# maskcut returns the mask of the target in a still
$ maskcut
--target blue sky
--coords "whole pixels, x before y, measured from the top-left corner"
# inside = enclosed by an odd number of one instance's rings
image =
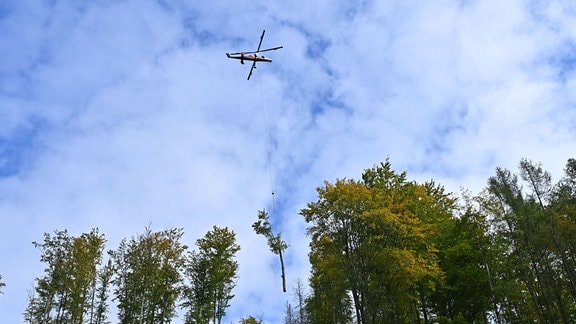
[[[113,249],[121,239],[142,232],[148,224],[155,230],[183,226],[190,247],[214,225],[229,227],[238,233],[240,276],[227,323],[249,315],[261,316],[269,323],[281,322],[284,306],[291,295],[282,293],[276,256],[269,252],[264,238],[256,236],[251,228],[259,209],[271,207],[271,190],[275,190],[277,207],[272,219],[291,247],[287,251],[288,286],[308,276],[306,225],[297,212],[316,197],[315,188],[338,178],[359,178],[363,170],[389,158],[394,168],[419,181],[433,179],[455,193],[462,187],[478,193],[498,166],[515,170],[521,157],[539,161],[558,178],[566,160],[576,152],[576,81],[575,77],[576,7],[571,1],[392,1],[317,1],[304,3],[259,1],[63,1],[9,0],[0,2],[0,256],[0,271],[7,285],[0,297],[0,313],[6,322],[20,322],[34,278],[42,275],[43,265],[31,242],[56,229],[67,229],[76,236],[97,226],[108,239],[107,248]],[[285,46],[282,50],[267,53],[275,62],[260,65],[246,82],[249,66],[226,58],[225,53],[255,50],[263,28],[267,31],[262,47]]]

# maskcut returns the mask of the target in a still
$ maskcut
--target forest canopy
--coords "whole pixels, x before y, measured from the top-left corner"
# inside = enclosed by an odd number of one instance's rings
[[[394,172],[389,161],[364,171],[361,180],[337,180],[318,188],[318,200],[309,204],[301,213],[308,225],[308,233],[311,239],[309,259],[311,264],[310,292],[306,300],[307,319],[311,323],[395,323],[550,322],[573,323],[576,319],[576,159],[568,160],[563,178],[552,184],[551,175],[539,164],[525,159],[520,162],[518,175],[500,167],[489,180],[486,189],[475,197],[465,193],[459,201],[433,181],[422,183],[407,180],[407,174]]]
[[[406,172],[396,172],[388,160],[363,171],[361,179],[336,179],[317,188],[317,198],[300,211],[309,241],[310,275],[305,285],[299,278],[292,292],[294,299],[283,312],[285,323],[391,323],[549,322],[576,323],[576,159],[569,159],[560,180],[555,182],[541,164],[523,158],[517,172],[498,167],[482,192],[474,194],[465,191],[457,196],[432,180],[422,183],[410,180]],[[236,254],[240,249],[234,230],[215,226],[190,248],[182,240],[184,229],[178,228],[156,231],[146,228],[144,232],[123,240],[116,249],[105,251],[106,237],[95,228],[78,236],[71,235],[66,229],[45,233],[42,241],[32,243],[41,253],[40,261],[45,265],[44,274],[36,279],[23,317],[26,323],[170,323],[182,309],[185,323],[221,323],[234,297],[233,290],[239,280]],[[266,211],[261,211],[254,226],[256,233],[266,236],[271,251],[281,256],[288,245],[279,234],[274,234]],[[247,315],[241,323],[263,323],[262,319]],[[116,315],[110,314],[110,303],[115,303]],[[253,305],[253,314],[262,314],[257,305]],[[4,285],[0,275],[0,294]]]

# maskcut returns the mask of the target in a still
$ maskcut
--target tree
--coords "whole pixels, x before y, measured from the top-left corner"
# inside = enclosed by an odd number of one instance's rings
[[[494,294],[493,283],[490,276],[489,252],[491,243],[486,231],[487,225],[481,214],[470,205],[459,218],[454,218],[451,226],[444,228],[442,242],[438,243],[439,253],[438,251],[439,264],[444,274],[444,279],[429,293],[432,312],[440,319],[454,320],[460,318],[468,323],[481,322],[487,322],[486,316],[491,310],[495,310],[497,319],[498,309],[491,306]]]
[[[93,313],[94,307],[92,296],[98,281],[97,276],[97,269],[101,261],[105,242],[104,235],[99,234],[97,229],[93,229],[90,233],[85,233],[78,237],[71,237],[67,231],[56,231],[54,236],[44,233],[44,243],[33,242],[34,246],[42,250],[41,261],[46,263],[45,276],[36,279],[37,283],[34,292],[29,299],[29,303],[25,312],[25,321],[32,323],[85,323],[87,314]]]
[[[287,324],[297,324],[298,322],[296,319],[295,311],[294,310],[292,306],[289,302],[286,302],[285,314],[284,319],[284,323]]]
[[[258,220],[252,226],[256,233],[262,235],[267,238],[269,247],[271,251],[275,254],[279,255],[281,268],[281,272],[282,284],[283,292],[286,292],[286,281],[284,264],[283,257],[283,251],[289,248],[285,241],[283,241],[281,237],[281,233],[273,234],[273,233],[268,213],[264,210],[258,212]]]
[[[176,302],[180,295],[181,289],[181,272],[184,265],[184,253],[188,247],[180,242],[184,230],[176,228],[157,232],[153,232],[147,227],[144,233],[128,240],[122,240],[117,250],[109,252],[114,265],[115,274],[112,281],[116,288],[114,290],[115,297],[118,301],[118,315],[120,323],[166,323],[171,321],[175,314]]]
[[[261,320],[257,320],[255,317],[251,316],[247,318],[242,318],[239,323],[242,324],[261,324],[264,322]]]
[[[110,260],[109,258],[107,263],[98,273],[98,286],[96,286],[92,294],[92,303],[93,307],[90,316],[90,324],[102,324],[107,323],[108,306],[107,302],[109,294],[109,287],[111,283],[112,277],[114,274],[114,269],[111,258]]]
[[[506,267],[501,267],[502,272],[497,275],[505,280],[506,284],[515,288],[508,291],[524,291],[524,294],[506,294],[503,314],[507,321],[572,322],[576,317],[576,289],[574,274],[574,238],[576,234],[573,220],[574,198],[571,186],[571,160],[567,161],[566,177],[556,185],[552,184],[550,174],[542,169],[542,165],[523,159],[520,163],[520,177],[506,169],[498,168],[495,175],[488,180],[488,191],[500,205],[494,209],[493,226],[500,240],[506,245],[505,256]]]
[[[307,232],[311,239],[309,256],[312,268],[311,283],[312,292],[306,303],[311,322],[342,323],[350,320],[346,307],[351,294],[357,323],[396,322],[415,320],[420,316],[413,302],[418,299],[416,291],[419,286],[429,286],[441,280],[443,274],[437,263],[437,250],[434,244],[435,223],[450,217],[453,200],[443,193],[443,188],[430,184],[419,184],[407,181],[405,173],[396,174],[388,161],[371,169],[365,170],[362,181],[338,180],[333,184],[326,182],[325,186],[317,189],[319,198],[317,202],[310,203],[301,212],[309,226]]]
[[[565,175],[554,188],[550,198],[548,212],[553,221],[554,225],[551,229],[554,233],[556,247],[559,255],[563,262],[563,266],[568,283],[568,288],[573,299],[576,300],[576,216],[576,159],[569,159],[566,164]]]
[[[296,299],[296,309],[298,322],[299,324],[303,324],[307,323],[307,316],[305,308],[305,301],[306,297],[303,284],[299,277],[296,283],[296,285],[294,288],[294,295]]]
[[[240,247],[236,242],[236,234],[227,228],[220,228],[215,226],[202,238],[197,240],[196,244],[198,248],[198,252],[191,252],[188,258],[185,271],[186,283],[184,290],[182,307],[188,309],[185,318],[186,323],[209,323],[211,319],[213,323],[220,323],[233,296],[232,291],[236,284],[238,265],[234,258]]]
[[[302,281],[298,279],[294,288],[293,289],[293,295],[295,299],[296,306],[292,306],[289,302],[286,303],[285,314],[285,324],[303,324],[308,323],[305,305],[306,301],[306,298]]]

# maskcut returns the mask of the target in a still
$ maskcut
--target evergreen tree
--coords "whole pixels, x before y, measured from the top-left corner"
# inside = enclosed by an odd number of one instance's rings
[[[570,159],[567,165],[566,176],[560,183],[553,185],[550,174],[542,169],[541,165],[525,159],[520,162],[520,177],[505,169],[498,168],[495,175],[488,180],[488,191],[499,204],[499,208],[494,208],[493,226],[501,239],[507,246],[504,262],[508,262],[506,267],[501,267],[503,273],[498,276],[506,279],[505,283],[515,289],[509,291],[525,291],[525,294],[506,294],[506,303],[503,307],[506,319],[510,321],[530,321],[571,323],[576,317],[576,298],[574,286],[574,255],[570,247],[576,236],[573,223],[570,219],[570,211],[574,201],[570,193]]]

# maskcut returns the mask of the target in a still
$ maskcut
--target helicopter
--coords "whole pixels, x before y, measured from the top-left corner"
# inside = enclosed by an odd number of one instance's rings
[[[281,46],[260,50],[263,39],[265,34],[265,30],[263,30],[257,50],[252,52],[225,53],[227,57],[233,59],[239,59],[241,64],[244,64],[244,61],[253,61],[247,80],[250,80],[251,74],[252,76],[253,71],[256,67],[256,62],[272,62],[271,59],[259,54],[259,53],[268,51],[277,50],[283,48],[283,46]]]

